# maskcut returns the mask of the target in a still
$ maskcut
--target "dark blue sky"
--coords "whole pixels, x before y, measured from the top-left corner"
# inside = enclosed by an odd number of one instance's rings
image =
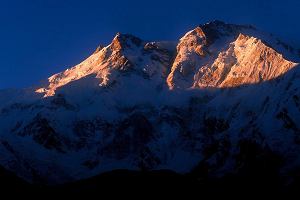
[[[153,0],[149,1],[133,0],[114,0],[110,1],[82,0],[0,0],[0,42],[1,46],[0,53],[0,88],[29,86],[36,83],[54,73],[78,63],[90,54],[100,44],[108,44],[116,32],[132,33],[146,40],[172,40],[177,39],[188,30],[199,24],[216,19],[231,23],[252,24],[263,30],[273,33],[300,47],[300,25],[299,21],[300,1],[296,0],[226,0],[220,1],[208,0]]]

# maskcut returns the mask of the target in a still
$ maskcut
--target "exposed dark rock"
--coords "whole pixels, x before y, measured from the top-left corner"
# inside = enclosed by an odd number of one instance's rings
[[[117,33],[117,34],[113,41],[112,40],[111,49],[117,51],[121,50],[125,48],[132,48],[131,46],[132,44],[136,46],[140,46],[142,44],[142,40],[134,36],[129,34],[125,34]]]
[[[281,121],[284,123],[284,127],[287,129],[290,129],[296,132],[299,132],[299,130],[297,126],[291,117],[289,116],[288,111],[288,110],[284,108],[283,110],[276,115],[277,119],[283,120]]]
[[[26,136],[32,136],[33,140],[47,149],[54,149],[62,153],[64,152],[64,149],[63,140],[59,135],[51,126],[48,120],[40,115],[37,115],[32,121],[16,134],[23,137]]]
[[[223,132],[229,129],[229,124],[226,120],[222,119],[218,119],[214,117],[207,117],[209,118],[205,118],[204,121],[205,131],[210,134],[218,133]]]
[[[117,126],[115,134],[111,144],[107,145],[104,151],[106,155],[112,154],[120,159],[130,154],[130,153],[134,153],[141,152],[145,150],[146,146],[154,136],[153,130],[154,130],[151,124],[146,117],[141,114],[135,113],[130,116],[119,123]]]
[[[59,108],[62,107],[68,110],[73,110],[76,108],[73,105],[69,104],[63,95],[59,94],[55,95],[53,98],[52,96],[51,103],[51,104]]]
[[[272,151],[269,147],[265,145],[259,144],[257,142],[246,139],[240,141],[238,145],[239,149],[239,153],[235,156],[237,165],[236,166],[238,173],[242,174],[246,176],[253,176],[260,177],[258,176],[274,177],[279,176],[279,172],[280,168],[284,163],[284,158],[276,152]]]

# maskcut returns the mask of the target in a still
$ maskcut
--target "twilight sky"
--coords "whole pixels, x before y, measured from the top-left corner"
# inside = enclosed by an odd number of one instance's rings
[[[84,0],[0,0],[0,42],[1,46],[0,53],[0,88],[25,87],[35,84],[53,74],[76,64],[92,53],[99,44],[108,44],[117,32],[131,33],[145,40],[177,40],[186,32],[199,24],[218,19],[230,23],[251,24],[263,30],[277,35],[295,46],[300,48],[300,1],[296,0],[181,0],[153,0],[149,1],[133,0],[114,0],[108,1]]]

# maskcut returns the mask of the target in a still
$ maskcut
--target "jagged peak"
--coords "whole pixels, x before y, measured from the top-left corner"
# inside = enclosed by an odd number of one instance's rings
[[[196,49],[201,50],[198,48],[202,48],[202,47],[207,45],[207,38],[201,27],[200,28],[199,26],[194,29],[186,33],[180,40],[180,41],[177,46],[177,51],[179,52],[182,47],[189,49],[189,51],[193,51]]]
[[[201,27],[199,26],[194,29],[186,33],[180,40],[180,41],[184,40],[189,37],[191,36],[195,36],[201,38],[205,38],[206,36]]]
[[[111,49],[114,50],[121,50],[125,48],[132,48],[133,46],[140,47],[143,41],[139,38],[133,35],[129,34],[123,34],[119,32],[118,32],[112,41],[111,45]]]
[[[206,35],[208,44],[211,44],[215,42],[216,40],[225,36],[226,37],[236,37],[241,33],[246,31],[244,30],[249,30],[253,31],[257,29],[254,26],[250,25],[239,25],[226,23],[222,21],[218,20],[214,20],[216,21],[209,22],[199,26],[203,31],[205,34]]]
[[[259,38],[252,36],[246,34],[240,33],[238,37],[237,38],[234,43],[235,45],[244,46],[247,44],[258,45],[260,45],[260,48],[263,49],[269,50],[273,52],[280,57],[285,59],[287,61],[291,63],[296,63],[292,61],[285,58],[285,56],[280,52],[279,52],[275,49],[267,42]]]
[[[253,31],[257,29],[254,26],[250,25],[241,25],[229,24],[219,20],[215,20],[198,26],[192,30],[186,33],[180,40],[181,43],[191,39],[192,38],[198,42],[199,42],[208,46],[213,43],[218,39],[223,37],[224,36],[229,36],[235,38],[241,33],[247,32],[244,30],[249,30]]]
[[[94,52],[94,54],[98,53],[99,52],[104,48],[106,47],[103,45],[99,45]]]
[[[240,33],[238,37],[237,36],[237,40],[241,40],[248,39],[251,37],[245,34]]]
[[[257,50],[257,58],[260,58],[258,54],[266,52],[279,59],[282,54],[278,55],[271,51],[272,47],[266,42],[258,36],[253,35],[243,30],[253,28],[249,26],[227,24],[221,21],[217,20],[199,26],[188,32],[177,42],[173,44],[157,42],[147,43],[134,35],[128,34],[117,33],[113,39],[110,45],[105,47],[101,45],[97,48],[94,54],[78,65],[63,72],[50,77],[48,81],[49,85],[44,88],[40,88],[37,92],[42,93],[46,93],[47,97],[55,94],[55,90],[71,82],[75,81],[93,74],[99,78],[101,83],[106,83],[109,77],[113,77],[116,73],[111,71],[115,70],[127,71],[123,69],[131,69],[131,66],[141,66],[141,68],[151,71],[150,68],[155,68],[156,63],[164,63],[168,77],[167,81],[169,88],[173,88],[177,79],[185,79],[189,82],[193,79],[194,75],[204,66],[209,70],[212,62],[216,59],[220,52],[226,53],[228,46],[234,47],[228,50],[228,55],[233,50],[242,56],[236,55],[237,58],[243,58],[246,53],[243,49],[248,48],[248,55],[253,54],[252,50]],[[222,38],[215,45],[211,45],[211,42],[218,37]],[[144,60],[157,61],[144,66]],[[164,51],[165,47],[171,51]],[[177,52],[174,51],[177,44]],[[280,52],[275,49],[275,53]],[[266,46],[271,49],[265,49]],[[230,38],[226,37],[230,34]],[[248,60],[252,62],[252,58]],[[264,46],[260,45],[261,42]]]
[[[243,43],[244,46],[246,41],[251,40],[253,44],[254,43],[261,43],[266,46],[268,46],[260,39],[246,34],[240,33],[234,42],[235,43]]]

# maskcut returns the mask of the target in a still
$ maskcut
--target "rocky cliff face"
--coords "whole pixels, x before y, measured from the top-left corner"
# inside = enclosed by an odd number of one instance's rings
[[[299,150],[300,128],[297,123],[300,119],[300,73],[296,51],[270,35],[261,32],[250,26],[233,25],[215,21],[200,26],[184,35],[179,42],[147,42],[129,34],[117,34],[109,45],[105,47],[101,46],[88,58],[78,65],[50,77],[44,85],[33,89],[0,92],[0,164],[21,177],[32,182],[45,183],[62,183],[89,177],[115,169],[145,170],[168,169],[184,173],[196,170],[208,176],[240,172],[257,163],[274,166],[281,173],[289,173],[300,166]],[[270,158],[270,163],[262,163]]]
[[[37,89],[37,92],[45,94],[45,97],[54,95],[56,90],[70,83],[87,77],[92,76],[98,79],[97,84],[104,87],[115,83],[121,81],[119,77],[129,73],[146,78],[152,78],[161,79],[160,82],[163,82],[163,77],[167,76],[169,66],[172,58],[172,53],[168,46],[166,46],[162,43],[151,42],[147,43],[136,37],[131,35],[118,33],[112,41],[110,45],[101,49],[101,51],[98,47],[95,53],[78,65],[61,73],[55,75],[49,78],[49,82],[46,87]]]
[[[195,76],[194,87],[233,87],[245,84],[253,84],[274,79],[285,73],[298,64],[284,59],[283,56],[264,44],[262,41],[256,38],[240,34],[236,40],[230,44],[228,49],[224,52],[220,52],[217,58],[211,66],[200,69]]]
[[[254,27],[226,25],[221,22],[213,22],[213,23],[200,26],[186,34],[180,41],[177,47],[177,56],[174,62],[170,73],[167,80],[168,85],[170,89],[181,88],[185,89],[198,87],[202,88],[211,87],[232,87],[239,86],[243,84],[251,84],[269,80],[278,77],[296,65],[296,63],[287,60],[279,53],[260,39],[253,36],[251,32],[255,30]]]

